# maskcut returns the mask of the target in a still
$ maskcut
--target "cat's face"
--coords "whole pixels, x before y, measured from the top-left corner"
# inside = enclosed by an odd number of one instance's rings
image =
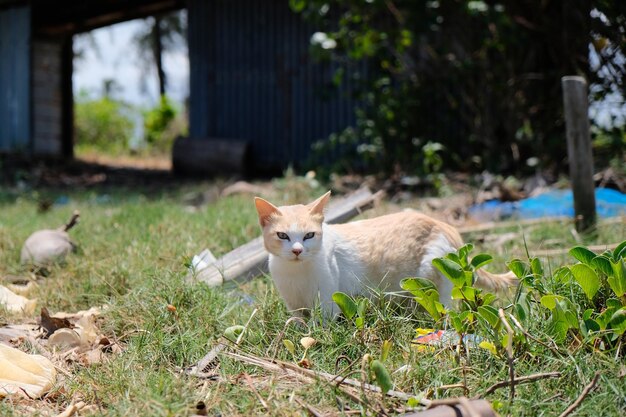
[[[271,254],[286,260],[297,262],[310,260],[320,250],[322,241],[322,225],[324,218],[323,214],[324,208],[330,196],[330,191],[323,196],[308,205],[298,205],[277,207],[259,197],[255,198],[255,203],[259,216],[259,220],[262,227],[265,247]]]

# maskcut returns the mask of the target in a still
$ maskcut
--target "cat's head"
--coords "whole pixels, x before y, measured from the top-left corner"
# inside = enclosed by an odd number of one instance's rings
[[[263,230],[264,245],[268,252],[283,259],[293,261],[307,261],[320,250],[322,241],[322,225],[324,218],[324,209],[330,198],[330,191],[308,205],[297,205],[277,207],[262,198],[255,197],[255,202],[260,224]]]

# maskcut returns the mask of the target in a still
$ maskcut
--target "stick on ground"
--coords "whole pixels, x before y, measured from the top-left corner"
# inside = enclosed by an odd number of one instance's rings
[[[585,386],[583,390],[577,399],[562,413],[561,413],[559,417],[565,417],[572,413],[575,409],[579,407],[582,402],[595,386],[600,376],[600,372],[596,372],[589,384]]]
[[[532,382],[543,379],[550,378],[557,378],[561,377],[561,372],[549,372],[547,373],[542,373],[534,374],[526,376],[518,377],[514,380],[515,385],[518,385]],[[509,386],[511,382],[509,378],[505,381],[501,381],[491,386],[485,391],[484,395],[488,395],[498,389],[504,387]]]

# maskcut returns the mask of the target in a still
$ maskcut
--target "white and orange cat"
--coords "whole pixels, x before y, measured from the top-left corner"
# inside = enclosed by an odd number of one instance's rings
[[[340,311],[332,299],[332,294],[339,291],[352,295],[369,296],[371,287],[391,292],[401,291],[400,283],[403,278],[415,276],[431,279],[438,288],[442,304],[450,307],[452,284],[432,264],[432,260],[457,250],[463,243],[459,234],[452,226],[416,212],[404,212],[343,224],[331,225],[324,223],[324,210],[330,198],[330,191],[310,204],[277,207],[262,198],[256,197],[255,203],[263,233],[264,245],[269,254],[269,271],[276,286],[291,313],[299,315],[314,308],[318,301],[325,315],[335,316]],[[515,284],[515,279],[512,273],[497,275],[481,269],[477,273],[476,286],[499,290]]]

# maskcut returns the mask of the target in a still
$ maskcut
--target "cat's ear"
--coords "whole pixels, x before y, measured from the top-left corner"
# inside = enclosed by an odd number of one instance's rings
[[[283,215],[278,208],[269,202],[259,197],[255,197],[255,205],[258,213],[260,225],[264,228],[269,222],[272,216],[276,216]]]
[[[318,214],[323,216],[325,207],[329,200],[331,195],[331,191],[329,191],[323,195],[313,202],[308,205],[310,213],[313,214]]]

